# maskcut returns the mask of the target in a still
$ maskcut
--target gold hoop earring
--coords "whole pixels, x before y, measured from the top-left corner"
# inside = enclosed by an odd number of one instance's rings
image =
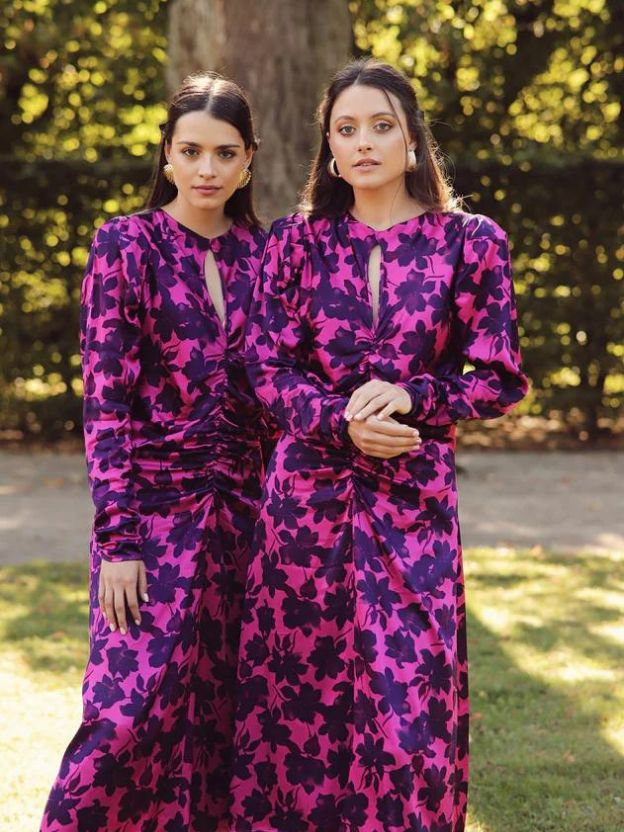
[[[328,172],[332,178],[342,178],[337,168],[335,156],[334,158],[333,155],[328,163],[327,168]]]
[[[170,184],[175,185],[174,170],[171,164],[168,163],[163,166],[163,173],[165,177]]]
[[[412,172],[416,170],[417,166],[417,162],[415,150],[409,149],[407,155],[408,160],[407,167],[407,171]]]
[[[239,180],[237,187],[238,189],[242,189],[246,187],[249,183],[252,177],[252,174],[249,168],[243,168]]]

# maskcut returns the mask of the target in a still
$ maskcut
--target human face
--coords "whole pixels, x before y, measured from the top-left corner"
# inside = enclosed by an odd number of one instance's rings
[[[179,199],[195,209],[212,210],[221,209],[236,190],[242,171],[251,161],[252,151],[245,149],[241,134],[234,126],[203,111],[192,111],[181,116],[176,122],[170,145],[165,147],[166,159],[172,166]]]
[[[374,87],[362,85],[353,85],[342,92],[337,98],[331,112],[328,136],[329,143],[339,174],[355,189],[378,189],[403,179],[407,166],[407,149],[415,149],[416,143],[410,139],[404,112],[399,100],[393,94],[387,93],[398,115],[393,112],[383,91]]]

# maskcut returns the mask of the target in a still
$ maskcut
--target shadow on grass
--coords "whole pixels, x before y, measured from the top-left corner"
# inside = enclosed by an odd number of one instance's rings
[[[620,560],[582,554],[572,556],[543,552],[535,554],[525,550],[518,550],[514,561],[521,566],[500,575],[493,564],[491,573],[480,571],[473,579],[481,591],[501,590],[509,592],[508,605],[516,608],[519,595],[531,603],[523,605],[523,611],[534,617],[535,621],[518,620],[514,624],[513,639],[537,645],[542,653],[572,647],[575,653],[581,653],[589,659],[603,661],[611,667],[624,664],[624,649],[621,644],[598,633],[597,629],[609,624],[618,625],[622,622],[622,604],[624,600],[624,562]],[[603,601],[608,593],[619,594],[620,603],[608,605]],[[525,586],[534,584],[527,593]],[[521,556],[528,559],[520,563]]]
[[[35,562],[25,565],[0,567],[0,638],[5,649],[17,655],[34,672],[58,674],[84,667],[88,650],[88,567],[83,564],[65,564]]]
[[[624,664],[621,648],[600,630],[616,622],[621,609],[616,602],[622,564],[608,558],[558,557],[544,552],[536,557],[526,552],[514,552],[501,562],[493,549],[466,553],[471,573],[468,578],[471,709],[471,763],[470,816],[472,827],[488,832],[621,832],[624,828],[624,802],[619,797],[624,776],[624,759],[609,741],[607,721],[624,710],[624,691],[614,681]],[[20,658],[31,670],[45,672],[50,679],[84,666],[87,653],[87,565],[40,563],[0,568],[0,634],[3,649]]]
[[[607,737],[607,721],[622,713],[624,696],[614,680],[624,665],[623,648],[597,632],[598,627],[621,619],[621,611],[600,602],[600,592],[612,592],[617,580],[613,560],[543,554],[534,562],[524,566],[517,552],[497,579],[497,565],[482,557],[468,581],[471,708],[471,761],[470,816],[473,826],[488,832],[622,832],[624,828],[624,800],[620,797],[624,773],[624,759]],[[506,625],[493,628],[498,616]]]

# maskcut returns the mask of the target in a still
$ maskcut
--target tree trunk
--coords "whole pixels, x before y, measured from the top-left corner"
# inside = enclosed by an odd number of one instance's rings
[[[347,0],[216,0],[172,0],[169,22],[169,56],[168,85],[171,90],[189,73],[204,70],[215,70],[235,80],[249,93],[261,143],[255,166],[256,193],[261,214],[267,221],[294,209],[299,191],[305,180],[309,162],[317,144],[318,132],[315,126],[315,112],[322,90],[335,70],[347,60],[352,50],[352,26]]]

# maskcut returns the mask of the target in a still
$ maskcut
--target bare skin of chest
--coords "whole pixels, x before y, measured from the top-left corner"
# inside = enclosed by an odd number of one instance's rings
[[[214,307],[222,324],[225,322],[225,306],[222,281],[219,271],[212,252],[208,252],[204,265],[204,271],[206,284]]]
[[[379,301],[380,276],[381,268],[381,246],[376,246],[371,252],[369,258],[367,271],[372,304],[372,312],[373,322],[376,322],[378,317]]]

